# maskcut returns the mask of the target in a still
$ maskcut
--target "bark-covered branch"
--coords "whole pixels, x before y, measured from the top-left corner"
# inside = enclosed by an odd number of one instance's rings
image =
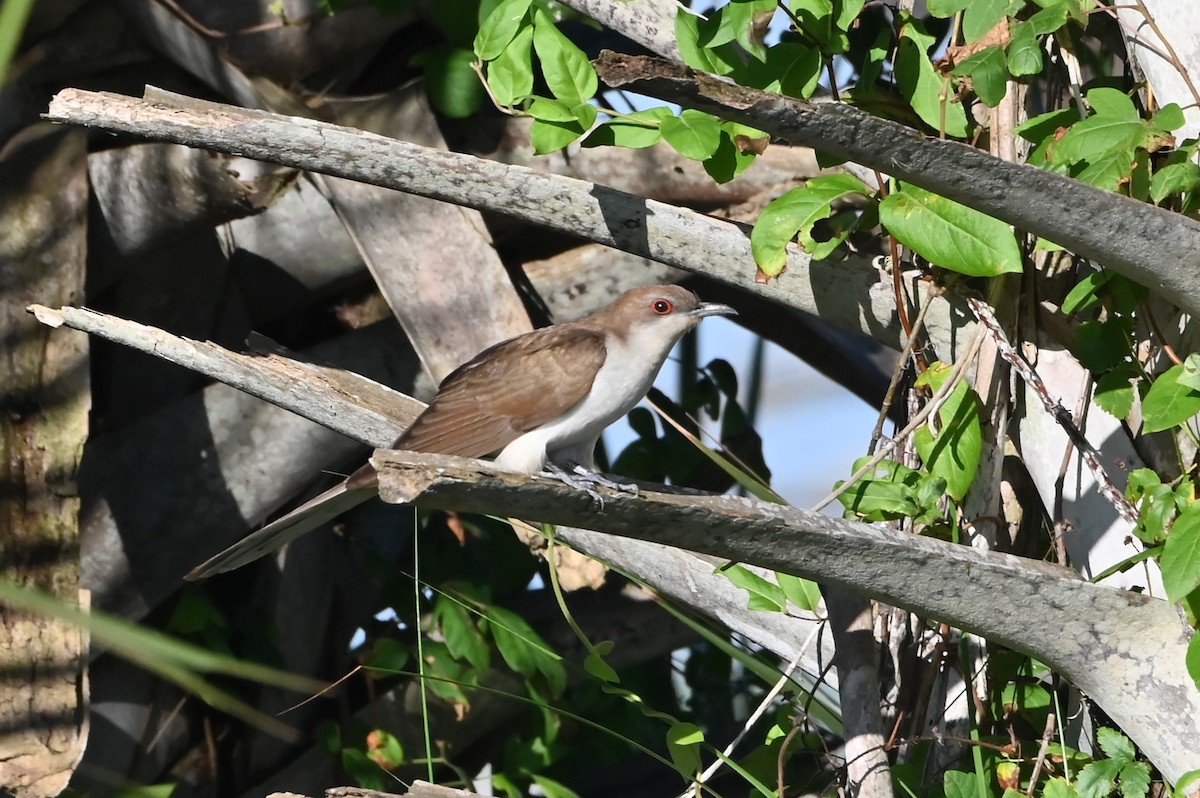
[[[644,491],[638,496],[606,491],[602,508],[586,494],[550,479],[500,472],[482,461],[380,449],[370,461],[380,472],[381,494],[387,502],[415,502],[428,507],[513,516],[591,529],[752,564],[858,590],[923,616],[938,619],[1038,658],[1052,666],[1097,701],[1171,780],[1200,764],[1194,741],[1200,733],[1200,698],[1183,664],[1187,643],[1184,627],[1172,606],[1164,601],[1086,583],[1066,569],[1009,555],[983,551],[742,497]],[[1180,718],[1179,730],[1166,730],[1163,717]]]
[[[743,87],[664,59],[628,56],[605,52],[595,64],[603,82],[756,127],[790,143],[808,146],[870,167],[938,193],[1052,241],[1138,281],[1193,314],[1200,313],[1200,293],[1194,276],[1200,267],[1200,222],[1170,211],[1028,165],[1005,161],[962,143],[931,138],[911,128],[840,103],[811,103]]]
[[[898,350],[901,344],[892,288],[879,282],[877,271],[859,256],[837,263],[811,261],[798,247],[790,247],[787,273],[767,284],[757,282],[747,226],[587,182],[460,154],[435,150],[346,127],[300,118],[183,98],[169,103],[160,91],[153,102],[109,93],[65,89],[55,97],[46,116],[50,119],[248,157],[347,178],[501,214],[711,277],[816,316],[838,327],[858,331]],[[950,318],[963,312],[941,303],[929,316],[927,326],[935,332],[951,329]]]
[[[1097,701],[1170,779],[1200,765],[1192,741],[1200,735],[1200,698],[1184,666],[1187,643],[1184,627],[1170,604],[1149,597],[1089,584],[1065,569],[1007,555],[991,553],[743,498],[646,492],[636,498],[613,494],[599,511],[588,496],[551,481],[498,472],[480,461],[380,450],[372,460],[381,473],[384,498],[391,501],[418,500],[427,505],[549,521],[788,572],[863,592],[927,617],[936,618],[1035,656],[1054,667]],[[354,397],[337,394],[333,402],[311,401],[303,409],[321,424],[337,416]],[[263,368],[262,382],[279,381],[280,375]],[[93,326],[117,326],[130,323],[110,318],[99,325],[91,318]],[[1180,723],[1168,730],[1162,717],[1180,717]],[[287,391],[279,391],[279,402],[291,402]],[[237,368],[254,368],[253,358]]]

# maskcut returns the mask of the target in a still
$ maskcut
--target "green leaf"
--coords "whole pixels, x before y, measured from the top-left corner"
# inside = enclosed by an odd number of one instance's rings
[[[1071,290],[1063,301],[1061,309],[1063,313],[1071,315],[1097,307],[1102,303],[1101,289],[1112,279],[1115,273],[1107,271],[1091,271]]]
[[[1041,144],[1047,139],[1053,137],[1059,129],[1065,129],[1079,121],[1080,117],[1077,108],[1073,105],[1069,107],[1045,113],[1031,118],[1014,129],[1017,134],[1034,144]]]
[[[549,122],[535,119],[530,130],[530,138],[536,154],[542,155],[561,149],[582,136],[587,130],[577,122]]]
[[[1121,184],[1131,180],[1135,164],[1135,155],[1133,151],[1125,150],[1113,150],[1096,155],[1088,161],[1086,166],[1072,175],[1077,179],[1091,185],[1111,191],[1116,191]]]
[[[769,203],[760,214],[751,233],[752,252],[759,267],[770,276],[778,275],[786,264],[786,247],[795,236],[800,235],[802,245],[809,251],[818,243],[811,237],[814,223],[831,215],[833,202],[852,194],[870,195],[870,191],[863,182],[847,174],[823,176],[811,179],[803,186],[791,190]]]
[[[1184,360],[1181,373],[1178,381],[1180,385],[1200,391],[1200,355],[1194,353],[1188,355]]]
[[[1185,660],[1187,670],[1197,687],[1200,688],[1200,633],[1192,636],[1187,649]],[[1200,778],[1200,771],[1192,771],[1196,778]]]
[[[1181,128],[1187,123],[1183,111],[1177,103],[1169,103],[1154,114],[1150,121],[1150,125],[1159,131],[1168,132]]]
[[[675,35],[684,62],[692,68],[720,75],[728,75],[738,69],[740,62],[726,46],[711,49],[701,44],[701,40],[709,33],[701,29],[705,27],[704,21],[681,6],[677,9],[675,21]]]
[[[1143,432],[1158,432],[1184,423],[1200,412],[1200,392],[1178,382],[1183,375],[1183,366],[1174,366],[1156,378],[1143,401]]]
[[[534,774],[530,776],[532,782],[540,788],[542,794],[549,798],[580,798],[579,795],[568,787],[546,776],[538,774]]]
[[[1004,52],[1000,46],[989,46],[963,60],[952,72],[955,76],[970,76],[972,88],[981,101],[990,107],[996,107],[1005,96],[1009,76]]]
[[[752,61],[740,76],[747,85],[767,91],[804,99],[811,97],[818,85],[823,66],[820,51],[814,48],[798,42],[782,42],[770,48],[762,61]]]
[[[1195,503],[1182,512],[1171,527],[1160,562],[1164,587],[1169,601],[1177,602],[1200,586],[1200,503]]]
[[[1193,793],[1195,788],[1200,785],[1200,768],[1188,771],[1175,783],[1174,798],[1185,798]],[[1193,645],[1200,636],[1193,637]]]
[[[527,26],[520,30],[498,57],[487,66],[487,78],[488,84],[497,103],[504,107],[509,108],[532,93],[534,82],[531,51],[533,40],[533,27]]]
[[[1088,104],[1094,110],[1092,115],[1076,124],[1054,145],[1052,161],[1057,164],[1073,164],[1082,161],[1091,161],[1115,151],[1130,152],[1146,143],[1148,126],[1139,116],[1132,102],[1124,93],[1114,89],[1100,87],[1089,91],[1087,95]]]
[[[776,9],[775,0],[734,0],[715,12],[719,22],[716,32],[705,44],[710,47],[736,41],[749,53],[757,59],[765,58],[766,53],[761,34],[766,32],[765,23],[769,23]]]
[[[1113,790],[1122,763],[1111,760],[1103,760],[1088,764],[1080,772],[1075,785],[1076,790],[1081,798],[1106,798]]]
[[[483,88],[472,66],[475,56],[470,50],[444,45],[426,50],[413,59],[413,64],[423,66],[426,92],[434,108],[445,116],[458,119],[470,117],[480,108],[484,97]]]
[[[706,171],[714,181],[720,184],[726,183],[734,179],[753,163],[756,157],[754,150],[740,148],[733,135],[725,128],[726,123],[722,123],[721,138],[716,152],[702,162]]]
[[[403,670],[408,661],[410,653],[407,647],[395,639],[383,637],[375,640],[367,654],[363,659],[363,666],[386,671],[398,672]]]
[[[1108,758],[1122,762],[1130,762],[1134,761],[1136,754],[1134,746],[1124,734],[1112,728],[1103,727],[1097,730],[1097,740],[1102,750]]]
[[[789,601],[801,609],[808,611],[814,611],[819,605],[822,597],[819,586],[814,582],[806,579],[777,571],[776,580]]]
[[[485,613],[489,620],[489,630],[503,659],[510,669],[525,676],[532,676],[537,671],[538,647],[546,648],[539,636],[523,618],[512,611],[495,606],[489,606]]]
[[[956,138],[965,138],[968,131],[965,111],[962,105],[954,100],[954,92],[947,77],[940,75],[934,67],[927,54],[929,47],[934,44],[934,37],[926,33],[917,21],[909,20],[903,27],[894,73],[902,95],[921,119],[934,130]]]
[[[490,659],[490,651],[483,634],[476,625],[472,616],[462,604],[447,596],[439,596],[434,609],[434,618],[438,621],[443,639],[450,654],[457,659],[465,659],[478,670],[484,670],[488,667]]]
[[[1065,778],[1059,777],[1053,777],[1047,781],[1043,788],[1042,798],[1078,798],[1076,791]]]
[[[597,650],[590,652],[585,659],[583,665],[586,672],[601,682],[614,685],[620,682],[619,675],[603,657],[599,651],[601,646],[597,646]],[[611,641],[603,641],[610,643],[611,650]]]
[[[943,774],[943,790],[946,798],[979,798],[979,788],[976,775],[968,772],[949,770]]]
[[[532,0],[503,0],[487,17],[481,25],[474,41],[474,52],[483,61],[495,60],[513,39],[526,20]]]
[[[1074,352],[1084,366],[1096,373],[1104,372],[1121,364],[1131,353],[1131,345],[1127,336],[1127,320],[1119,318],[1111,318],[1106,321],[1085,321],[1076,329]]]
[[[714,155],[719,147],[721,138],[721,130],[717,119],[711,115],[691,109],[686,109],[677,117],[666,117],[660,124],[660,131],[664,140],[685,157],[695,160],[704,160]]]
[[[965,206],[911,185],[889,195],[880,203],[880,219],[889,231],[905,245],[927,260],[946,269],[971,276],[993,276],[1022,270],[1020,249],[1012,230],[1007,224]]]
[[[604,123],[591,132],[582,142],[582,146],[587,147],[611,145],[632,148],[642,148],[654,145],[662,138],[659,126],[664,119],[675,116],[668,107],[657,107],[636,112]]]
[[[1170,195],[1186,193],[1195,191],[1200,185],[1200,166],[1190,161],[1185,161],[1180,163],[1170,164],[1163,167],[1154,174],[1151,184],[1151,197],[1156,204],[1161,202]]]
[[[940,18],[947,18],[957,13],[966,9],[972,0],[928,0],[926,5],[930,15]]]
[[[700,767],[700,747],[704,741],[704,735],[700,728],[693,723],[677,722],[669,727],[666,734],[666,741],[671,760],[680,774],[689,775],[697,773]]]
[[[1108,372],[1097,379],[1094,392],[1094,400],[1101,409],[1121,420],[1127,420],[1133,406],[1135,394],[1133,380],[1139,376],[1131,364]]]
[[[931,473],[947,480],[946,493],[959,502],[964,498],[973,481],[979,465],[982,449],[982,434],[979,405],[975,395],[965,382],[960,382],[943,401],[938,411],[938,430],[936,436],[929,425],[921,427],[914,436],[916,448]],[[944,385],[952,370],[948,364],[934,363],[916,380],[917,386],[937,391]]]
[[[735,565],[720,570],[735,586],[748,591],[750,597],[747,608],[757,611],[770,611],[781,612],[786,609],[786,596],[781,588],[741,565]]]
[[[1151,782],[1149,765],[1144,762],[1129,762],[1122,767],[1119,776],[1119,790],[1123,798],[1145,798],[1149,793]]]
[[[1007,53],[1007,63],[1008,71],[1015,77],[1025,77],[1038,74],[1042,71],[1043,62],[1041,44],[1033,27],[1026,22],[1015,23],[1012,28]]]
[[[547,84],[555,97],[573,106],[591,99],[597,91],[598,79],[594,69],[584,52],[558,29],[549,15],[540,9],[535,9],[533,43]]]
[[[1005,16],[1010,0],[973,0],[965,10],[962,25],[962,30],[966,43],[976,42],[996,26]]]

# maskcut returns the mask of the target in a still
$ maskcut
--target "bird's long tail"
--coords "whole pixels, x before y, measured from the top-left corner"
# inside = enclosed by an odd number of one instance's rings
[[[251,534],[197,566],[185,576],[189,580],[197,580],[238,568],[266,555],[308,532],[332,520],[356,506],[378,494],[378,480],[374,470],[368,465],[356,472],[352,476],[285,515]]]

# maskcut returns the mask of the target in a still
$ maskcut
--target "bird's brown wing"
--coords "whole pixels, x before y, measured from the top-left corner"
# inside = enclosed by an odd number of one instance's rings
[[[397,441],[394,448],[478,458],[501,449],[526,432],[556,418],[580,402],[587,394],[606,355],[605,335],[592,329],[562,325],[541,330],[496,344],[453,372],[444,380],[435,399]]]

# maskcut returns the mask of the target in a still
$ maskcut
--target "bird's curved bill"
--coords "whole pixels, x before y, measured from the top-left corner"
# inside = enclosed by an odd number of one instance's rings
[[[694,309],[689,312],[689,315],[699,318],[718,315],[731,316],[737,315],[737,311],[725,304],[718,303],[700,302]]]

